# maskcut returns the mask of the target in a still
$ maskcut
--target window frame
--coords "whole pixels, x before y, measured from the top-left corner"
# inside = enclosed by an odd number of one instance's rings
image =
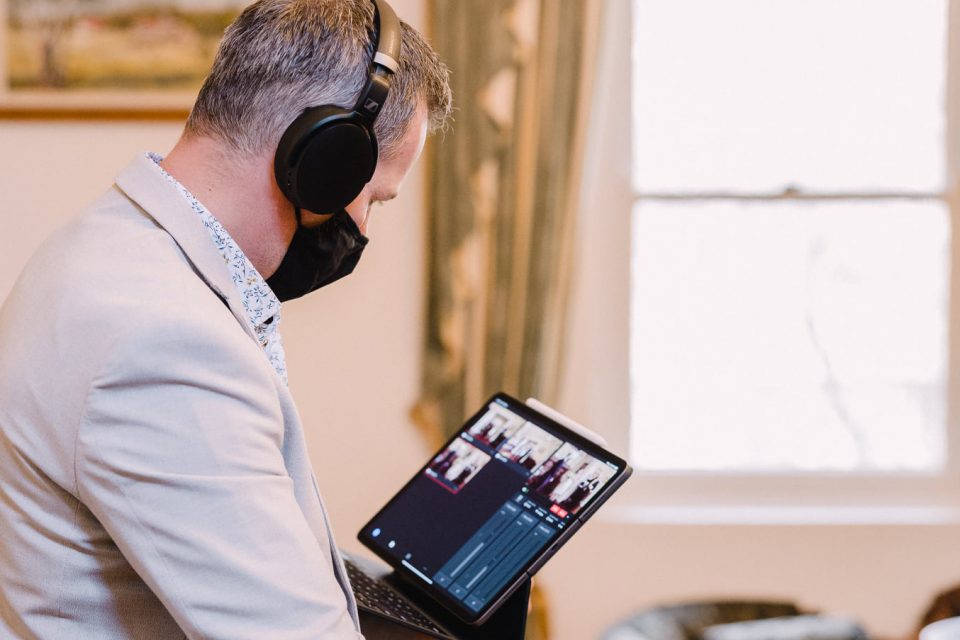
[[[946,465],[942,472],[757,473],[751,472],[674,472],[637,470],[605,517],[633,522],[727,524],[830,523],[839,524],[960,522],[960,323],[960,226],[960,0],[948,0],[948,21],[946,97],[946,192],[942,194],[919,193],[875,194],[871,197],[941,198],[948,204],[951,229],[949,280],[946,433]],[[568,365],[561,391],[562,407],[599,429],[615,451],[630,451],[630,349],[623,347],[630,341],[630,276],[632,208],[638,197],[666,200],[695,197],[706,199],[821,199],[845,197],[849,194],[772,193],[767,195],[634,193],[630,165],[631,123],[630,100],[631,56],[623,54],[632,48],[632,1],[626,0],[605,5],[604,28],[587,151],[578,235],[580,243],[575,270]]]

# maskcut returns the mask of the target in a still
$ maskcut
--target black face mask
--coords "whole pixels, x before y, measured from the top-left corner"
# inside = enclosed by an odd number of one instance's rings
[[[266,282],[280,301],[295,299],[348,275],[354,270],[369,239],[362,234],[354,221],[345,210],[339,211],[330,219],[315,227],[304,227],[300,222],[300,211],[297,210],[298,226],[291,243],[278,269]]]

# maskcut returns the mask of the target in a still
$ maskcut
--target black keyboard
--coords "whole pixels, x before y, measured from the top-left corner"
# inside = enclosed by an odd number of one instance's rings
[[[359,566],[348,558],[344,558],[349,580],[351,584],[359,607],[395,620],[400,620],[407,625],[432,634],[436,634],[442,637],[449,637],[447,632],[437,626],[410,603],[403,596],[379,579],[370,575]]]

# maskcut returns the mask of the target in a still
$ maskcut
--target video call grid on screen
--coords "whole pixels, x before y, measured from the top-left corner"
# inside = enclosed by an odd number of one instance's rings
[[[361,538],[387,558],[392,558],[418,578],[452,608],[468,618],[482,613],[565,527],[620,470],[618,466],[595,457],[574,442],[566,440],[512,410],[506,401],[496,397],[479,416],[460,431],[361,533]]]

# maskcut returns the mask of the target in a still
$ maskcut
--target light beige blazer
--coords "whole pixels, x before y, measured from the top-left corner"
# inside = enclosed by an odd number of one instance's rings
[[[210,640],[359,638],[357,613],[310,464],[295,404],[249,329],[242,305],[222,258],[191,207],[148,157],[137,157],[104,197],[47,241],[31,259],[0,311],[0,637],[80,640],[201,638]]]

